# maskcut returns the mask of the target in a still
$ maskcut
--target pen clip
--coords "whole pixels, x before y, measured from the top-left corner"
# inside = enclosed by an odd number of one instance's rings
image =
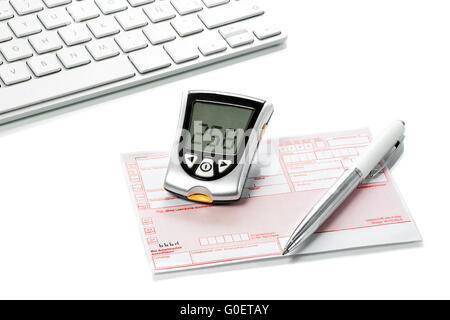
[[[386,154],[381,160],[377,166],[369,173],[368,178],[373,178],[377,176],[381,171],[387,167],[392,167],[397,161],[400,157],[404,150],[404,140],[405,136],[402,136],[396,143]]]

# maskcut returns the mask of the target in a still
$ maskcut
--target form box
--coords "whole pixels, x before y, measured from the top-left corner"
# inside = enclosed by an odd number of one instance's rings
[[[269,196],[277,194],[289,193],[290,189],[288,184],[284,184],[280,185],[266,186],[257,187],[249,189],[247,188],[243,190],[243,197],[250,197],[265,196]]]
[[[302,172],[318,171],[319,170],[333,169],[342,168],[342,164],[341,161],[316,161],[316,162],[308,164],[303,164],[296,166],[288,167],[288,169],[289,173]]]
[[[143,171],[142,170],[141,175],[143,179],[145,188],[149,190],[159,189],[163,187],[165,176],[165,170],[151,170],[149,171]]]
[[[158,257],[153,257],[153,261],[155,266],[155,269],[164,269],[177,267],[191,265],[192,263],[190,256],[191,255],[187,252],[188,253],[179,253]]]
[[[164,156],[164,157],[157,158],[151,159],[137,159],[137,162],[140,169],[150,168],[159,167],[167,167],[168,163],[168,158]]]
[[[294,182],[303,182],[319,180],[337,178],[341,176],[344,170],[345,169],[339,168],[341,169],[332,169],[328,170],[318,171],[309,172],[292,176],[291,179]]]
[[[368,144],[369,142],[369,138],[367,137],[348,137],[350,138],[346,138],[332,139],[328,140],[328,142],[330,146],[340,146],[349,145]]]
[[[271,242],[269,243],[257,244],[253,246],[246,247],[232,248],[222,248],[218,251],[204,252],[191,252],[193,264],[198,264],[210,262],[215,262],[219,261],[223,262],[230,261],[238,259],[257,257],[268,255],[280,254],[280,248],[276,242]]]
[[[172,207],[192,204],[192,203],[186,200],[172,196],[168,195],[167,199],[155,200],[150,201],[150,207],[153,209],[159,209]]]
[[[201,245],[211,245],[227,243],[243,241],[246,241],[250,239],[249,234],[247,233],[244,233],[240,234],[236,234],[222,235],[210,237],[200,238],[199,240]]]
[[[316,160],[316,158],[315,154],[311,152],[312,153],[304,153],[291,155],[287,155],[283,157],[285,163],[293,163]]]
[[[333,179],[324,180],[320,180],[304,183],[295,184],[295,191],[308,191],[322,189],[327,189],[331,187],[336,181],[338,179],[334,178],[331,178]]]
[[[258,187],[268,185],[272,185],[283,184],[287,183],[284,175],[273,175],[275,176],[270,176],[259,178],[248,178],[245,184],[245,187]]]

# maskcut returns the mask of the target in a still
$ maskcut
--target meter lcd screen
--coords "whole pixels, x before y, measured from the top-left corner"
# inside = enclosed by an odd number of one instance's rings
[[[236,155],[239,148],[245,137],[245,132],[248,128],[253,112],[253,108],[203,102],[195,102],[193,106],[189,130],[191,136],[190,147],[191,149],[205,153],[212,153],[228,155]]]

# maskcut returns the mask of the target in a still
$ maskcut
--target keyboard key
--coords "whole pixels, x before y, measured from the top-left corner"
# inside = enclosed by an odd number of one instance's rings
[[[135,7],[151,3],[155,1],[156,0],[128,0],[129,4],[133,7]]]
[[[6,85],[11,85],[26,81],[31,79],[31,76],[25,63],[21,62],[17,62],[11,64],[0,66],[0,77]],[[3,97],[3,90],[2,95]]]
[[[226,39],[226,38],[244,33],[248,32],[248,30],[240,24],[233,24],[219,29],[219,33],[223,36],[222,37]]]
[[[179,42],[177,43],[171,43],[164,45],[164,48],[175,63],[179,64],[193,60],[199,58],[198,49],[187,43]]]
[[[135,70],[128,61],[122,57],[116,57],[87,65],[81,68],[73,69],[67,72],[60,72],[46,77],[40,78],[14,86],[1,88],[2,103],[0,103],[0,111],[1,113],[24,107],[38,103],[80,92],[104,85],[131,78],[135,75]]]
[[[145,48],[148,46],[148,42],[145,37],[143,33],[139,30],[129,31],[131,32],[122,33],[115,37],[115,39],[117,43],[122,50],[122,51],[126,53]]]
[[[175,32],[172,27],[168,24],[157,24],[155,25],[151,25],[143,29],[143,31],[146,36],[153,45],[155,45],[167,42],[176,39],[176,35]]]
[[[160,47],[152,47],[129,54],[129,59],[138,71],[143,74],[165,68],[170,67],[171,63],[170,59],[164,50]]]
[[[89,1],[80,1],[69,4],[66,8],[67,10],[73,19],[77,22],[85,21],[91,19],[99,17],[99,13],[98,9],[93,2]]]
[[[233,48],[239,47],[245,45],[250,44],[254,42],[254,39],[251,33],[247,32],[243,33],[226,38],[227,43]]]
[[[11,5],[13,6],[16,12],[20,15],[25,15],[31,13],[37,12],[43,10],[43,6],[41,1],[39,0],[10,0]]]
[[[201,1],[195,0],[170,0],[171,3],[175,8],[180,15],[184,15],[200,11],[204,8],[203,7],[200,2]]]
[[[113,39],[109,38],[107,39],[100,40],[93,42],[92,42],[86,45],[86,47],[89,52],[96,61],[98,61],[113,57],[119,55],[119,49]]]
[[[148,24],[148,20],[144,13],[142,11],[134,10],[128,10],[120,13],[115,16],[117,20],[121,26],[125,31],[131,30],[137,28],[146,26]]]
[[[87,52],[85,48],[81,46],[76,46],[78,47],[66,48],[61,50],[57,52],[57,56],[61,62],[64,66],[64,67],[68,69],[78,67],[90,63],[91,61]]]
[[[3,42],[8,41],[12,39],[12,35],[9,28],[4,24],[0,24],[0,43]]]
[[[205,56],[207,56],[225,51],[227,47],[224,41],[219,35],[215,35],[214,37],[210,37],[209,39],[205,40],[200,44],[198,49],[199,49],[201,53]]]
[[[92,38],[85,25],[81,24],[74,24],[69,26],[68,26],[58,30],[58,33],[66,45],[71,46],[87,42],[91,40]]]
[[[118,25],[116,21],[113,17],[101,17],[103,18],[96,19],[91,21],[87,23],[87,25],[89,29],[97,39],[100,38],[116,34],[120,32],[119,26]]]
[[[203,0],[203,3],[209,8],[221,5],[226,4],[230,2],[230,0]]]
[[[12,8],[10,7],[8,3],[6,3],[0,2],[0,21],[6,20],[11,18],[14,17],[14,13]]]
[[[49,52],[58,50],[62,48],[62,44],[60,39],[57,35],[56,33],[46,33],[42,34],[39,34],[29,37],[28,40],[34,49],[38,54],[48,53]]]
[[[12,62],[30,57],[33,55],[32,49],[26,40],[22,39],[17,39],[0,45],[0,50],[4,57],[8,62]]]
[[[45,4],[48,8],[51,8],[59,6],[64,5],[71,3],[72,0],[43,0]]]
[[[247,19],[264,14],[264,12],[259,5],[256,4],[251,1],[240,1],[234,3],[227,6],[222,6],[214,8],[210,10],[204,11],[198,14],[199,18],[203,21],[207,28],[211,29],[219,27],[236,22]]]
[[[264,40],[272,37],[277,36],[281,34],[281,30],[277,27],[273,25],[269,25],[271,26],[265,26],[258,28],[255,30],[254,31],[255,36],[260,40]]]
[[[159,3],[152,4],[143,8],[145,13],[153,23],[156,23],[161,21],[168,20],[173,18],[177,15],[176,14],[172,6],[167,2],[157,2]]]
[[[114,13],[125,10],[128,8],[125,0],[95,0],[95,2],[104,15]]]
[[[37,15],[39,19],[47,30],[49,30],[57,28],[68,25],[71,23],[71,19],[69,15],[65,9],[63,8],[54,8],[56,9],[46,10],[42,12]]]
[[[66,98],[50,101],[48,105],[59,105],[98,93],[114,90],[115,85],[82,92],[88,89],[101,86],[111,72],[109,83],[126,79],[130,80],[119,82],[116,87],[123,87],[144,81],[151,81],[161,77],[229,58],[235,55],[230,46],[237,47],[241,45],[249,52],[281,41],[284,34],[274,36],[276,29],[270,24],[261,24],[259,18],[250,19],[259,14],[251,11],[253,0],[0,0],[0,67],[13,66],[22,66],[22,71],[16,79],[9,79],[8,86],[0,78],[0,122],[22,114],[22,110],[10,114],[8,110],[34,105],[31,110],[39,110],[43,101],[65,96]],[[18,7],[26,2],[30,5],[30,9],[22,8],[19,16],[11,3]],[[206,24],[214,19],[220,20],[211,31]],[[247,12],[234,12],[242,7],[248,8]],[[238,22],[248,17],[250,21]],[[243,46],[254,41],[255,45]],[[28,113],[28,107],[23,113]],[[137,74],[142,74],[132,79]]]
[[[44,55],[38,56],[28,59],[27,62],[28,65],[36,77],[40,77],[55,73],[61,71],[62,69],[55,55],[53,54],[48,54]]]
[[[42,31],[41,25],[38,21],[36,17],[32,16],[27,16],[23,17],[17,17],[14,19],[8,21],[8,24],[14,33],[18,38],[23,37],[38,33]]]
[[[172,21],[171,22],[172,27],[174,28],[181,37],[184,37],[198,33],[203,31],[204,29],[201,23],[195,15],[190,15],[192,16],[182,17],[178,18]]]

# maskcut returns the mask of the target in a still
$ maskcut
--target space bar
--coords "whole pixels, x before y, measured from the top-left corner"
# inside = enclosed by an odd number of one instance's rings
[[[40,78],[35,79],[8,87],[0,87],[0,114],[39,103],[62,97],[97,87],[133,77],[136,73],[128,61],[119,57],[100,62],[92,63],[88,65]]]

